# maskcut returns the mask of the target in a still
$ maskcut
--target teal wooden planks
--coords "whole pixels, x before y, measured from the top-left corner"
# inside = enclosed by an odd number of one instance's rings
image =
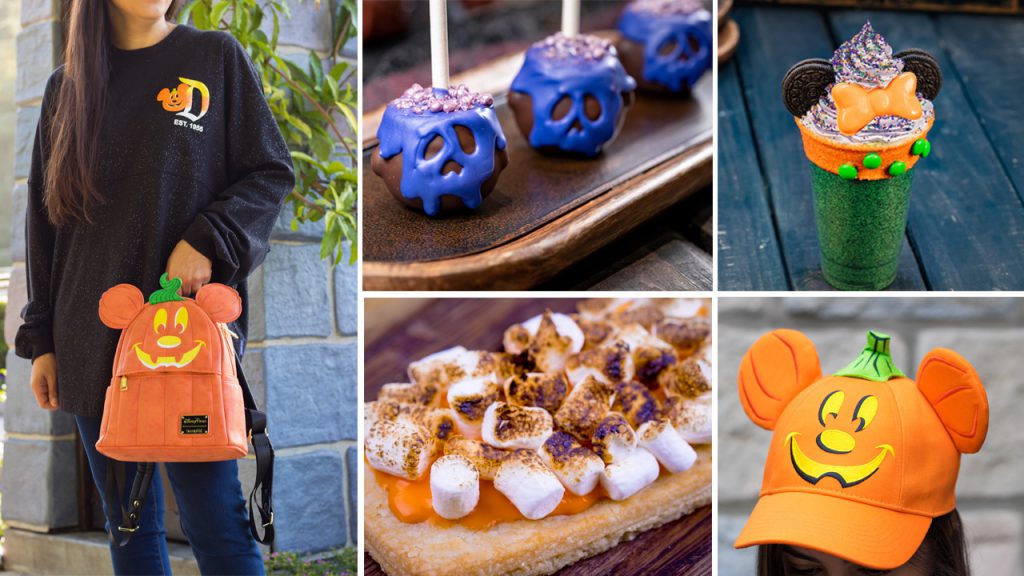
[[[718,100],[718,163],[721,168],[718,173],[718,274],[719,288],[723,290],[785,290],[789,288],[777,241],[766,190],[760,169],[740,88],[736,61],[719,69]]]

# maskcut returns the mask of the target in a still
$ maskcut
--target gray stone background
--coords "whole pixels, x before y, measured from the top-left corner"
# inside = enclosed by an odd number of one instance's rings
[[[356,544],[357,534],[357,269],[344,263],[333,270],[318,257],[322,225],[290,230],[290,217],[282,214],[267,260],[250,280],[250,339],[244,365],[258,403],[268,412],[270,434],[276,449],[274,506],[277,534],[274,550],[316,552]],[[2,514],[7,527],[4,568],[34,573],[102,573],[110,570],[103,533],[66,532],[79,526],[78,468],[73,417],[63,413],[49,413],[38,409],[29,389],[30,363],[19,358],[8,353],[8,399],[6,403]],[[24,213],[31,148],[45,82],[61,56],[60,0],[21,0],[16,47],[14,158],[0,156],[0,162],[10,162],[14,171],[13,193],[3,203],[10,211],[10,257],[12,265],[4,338],[12,347],[25,299]],[[329,10],[316,11],[316,2],[290,0],[292,20],[281,24],[280,53],[304,64],[309,49],[325,55],[331,48],[331,22]],[[177,546],[175,574],[196,573],[187,549]],[[251,457],[240,461],[240,478],[246,494],[252,487],[255,463]],[[357,43],[354,39],[345,47],[344,58],[356,66]],[[173,505],[168,516],[168,533],[180,535]],[[0,54],[0,60],[10,60],[11,52]]]
[[[957,491],[958,507],[966,525],[974,574],[981,576],[1023,576],[1024,572],[1024,428],[1024,299],[1002,298],[723,298],[719,299],[718,352],[719,399],[718,442],[718,525],[719,575],[754,575],[755,549],[736,551],[731,547],[756,501],[771,433],[755,426],[744,413],[737,394],[738,367],[743,354],[760,335],[775,328],[790,328],[803,331],[815,342],[825,374],[838,370],[854,359],[864,345],[866,330],[873,329],[892,334],[892,355],[898,367],[912,379],[923,354],[936,347],[947,347],[960,353],[975,367],[985,384],[990,404],[990,427],[985,445],[978,454],[963,455]]]

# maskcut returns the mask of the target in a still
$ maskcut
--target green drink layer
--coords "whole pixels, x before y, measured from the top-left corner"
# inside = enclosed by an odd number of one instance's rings
[[[880,290],[890,285],[896,277],[906,224],[913,170],[908,170],[901,175],[879,180],[848,180],[818,167],[812,163],[811,169],[817,230],[824,277],[832,286],[844,290]]]

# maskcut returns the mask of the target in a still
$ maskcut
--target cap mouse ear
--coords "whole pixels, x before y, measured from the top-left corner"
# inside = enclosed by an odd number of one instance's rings
[[[976,371],[962,356],[952,350],[937,348],[926,354],[917,372],[917,386],[938,415],[960,453],[975,453],[981,448],[987,433],[989,414],[987,395]]]
[[[794,397],[821,376],[820,362],[814,345],[802,332],[780,328],[761,336],[751,347],[742,359],[739,377],[739,390],[741,402],[746,413],[754,423],[769,430],[773,429],[779,416]]]
[[[200,288],[196,295],[196,302],[210,317],[215,322],[232,322],[240,316],[242,309],[241,298],[234,289],[222,284],[212,283]]]
[[[904,61],[904,71],[913,72],[917,78],[917,91],[930,100],[934,100],[940,92],[943,80],[940,66],[937,60],[926,51],[919,49],[908,49],[898,53],[894,56]]]
[[[835,81],[833,66],[829,61],[824,59],[809,59],[797,63],[789,69],[782,82],[783,100],[790,113],[797,117],[802,117],[825,93],[827,87]]]
[[[105,291],[100,300],[99,307],[99,315],[102,322],[107,326],[114,329],[124,329],[144,306],[145,302],[142,292],[135,286],[128,284],[119,284]]]

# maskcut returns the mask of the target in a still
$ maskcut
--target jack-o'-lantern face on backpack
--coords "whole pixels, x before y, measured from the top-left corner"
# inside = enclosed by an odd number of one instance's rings
[[[147,304],[138,288],[125,284],[116,286],[105,293],[100,303],[100,319],[109,327],[123,330],[123,348],[130,351],[121,355],[119,373],[174,370],[205,372],[217,371],[221,362],[220,339],[221,327],[216,324],[233,321],[241,313],[241,301],[236,291],[224,285],[210,284],[200,289],[194,300],[180,297],[173,282],[162,279],[163,288],[154,293]]]

